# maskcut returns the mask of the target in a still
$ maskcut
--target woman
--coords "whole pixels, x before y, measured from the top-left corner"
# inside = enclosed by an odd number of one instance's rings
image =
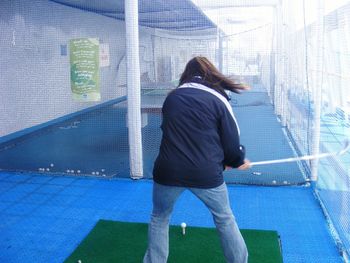
[[[214,222],[218,231],[224,255],[228,263],[246,263],[248,256],[247,248],[239,230],[231,209],[226,185],[223,178],[223,170],[232,168],[247,169],[251,163],[245,159],[245,151],[239,140],[239,128],[228,101],[228,97],[225,90],[236,92],[247,89],[246,86],[238,84],[221,74],[209,60],[204,57],[194,57],[187,64],[181,76],[178,87],[167,96],[162,109],[163,118],[161,127],[163,134],[159,154],[154,164],[153,177],[154,181],[153,190],[153,208],[148,233],[148,248],[144,257],[144,263],[166,263],[169,251],[168,243],[169,219],[175,202],[182,192],[187,189],[197,196],[207,207],[213,215]]]

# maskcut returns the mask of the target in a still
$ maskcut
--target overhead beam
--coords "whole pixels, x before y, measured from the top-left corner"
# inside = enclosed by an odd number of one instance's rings
[[[200,8],[203,9],[219,9],[223,8],[242,7],[255,7],[272,6],[276,6],[282,0],[233,0],[215,1],[211,2],[207,0],[192,0],[192,2]]]

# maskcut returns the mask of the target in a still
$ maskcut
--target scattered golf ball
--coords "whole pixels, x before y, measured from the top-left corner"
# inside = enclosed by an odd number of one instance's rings
[[[259,172],[254,172],[251,174],[256,175],[261,175],[263,173]]]
[[[272,183],[275,184],[276,184],[276,180],[273,180]]]
[[[283,181],[284,184],[288,184],[288,182],[287,181]]]
[[[78,170],[77,169],[77,173],[80,173],[82,171]]]
[[[54,167],[54,164],[52,163],[51,162],[50,167]]]
[[[182,234],[185,235],[186,229],[185,231],[186,225],[185,221],[184,223],[183,221],[181,224],[182,232]]]

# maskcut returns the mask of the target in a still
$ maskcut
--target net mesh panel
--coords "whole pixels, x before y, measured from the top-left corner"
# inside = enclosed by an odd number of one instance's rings
[[[160,30],[156,30],[152,36],[152,51],[154,59],[154,70],[152,75],[148,72],[142,73],[142,76],[147,76],[147,78],[141,77],[141,101],[142,107],[141,111],[143,124],[142,123],[144,170],[144,176],[148,178],[152,178],[153,163],[158,153],[161,137],[161,108],[166,96],[172,89],[176,88],[181,74],[186,64],[192,57],[200,55],[205,56],[215,62],[216,52],[216,30],[207,30],[193,33],[189,32],[179,32],[173,35],[171,31]]]
[[[241,134],[241,143],[246,146],[247,156],[251,161],[269,160],[274,159],[287,158],[297,154],[287,135],[286,128],[281,123],[279,117],[275,113],[275,107],[271,92],[275,90],[271,85],[271,69],[273,65],[271,62],[271,56],[274,46],[274,37],[273,10],[270,8],[246,8],[240,7],[232,9],[230,13],[266,13],[265,18],[257,23],[247,21],[247,26],[238,26],[236,23],[230,24],[225,28],[227,32],[235,32],[224,37],[225,42],[224,51],[225,62],[223,71],[228,75],[234,76],[243,82],[248,83],[251,88],[248,92],[244,92],[238,95],[234,94],[231,95],[231,104],[240,126]],[[226,181],[232,183],[272,185],[278,185],[301,184],[305,182],[305,173],[303,167],[297,163],[291,163],[287,164],[279,164],[256,167],[247,171],[241,171],[233,170],[225,172]]]
[[[125,37],[125,27],[123,22],[87,11],[66,6],[49,1],[34,1],[30,3],[23,1],[5,1],[0,4],[1,57],[0,98],[1,111],[0,118],[1,125],[0,166],[1,170],[73,174],[77,175],[114,176],[129,170],[127,128],[125,124],[126,108],[116,107],[115,103],[125,99],[126,88]],[[98,38],[100,52],[105,44],[106,54],[109,58],[109,64],[104,65],[100,61],[99,76],[101,100],[94,102],[79,102],[72,99],[70,71],[70,40],[81,38]]]
[[[239,95],[231,93],[231,104],[241,129],[241,140],[247,149],[247,157],[253,161],[286,158],[314,153],[316,146],[314,139],[320,126],[320,152],[339,151],[343,146],[343,141],[350,136],[350,94],[349,90],[350,54],[350,3],[346,1],[337,6],[329,1],[299,1],[283,1],[275,7],[258,7],[206,8],[198,12],[217,23],[219,28],[208,29],[207,25],[197,24],[198,31],[183,27],[187,22],[197,23],[190,14],[198,11],[194,6],[176,14],[164,24],[157,21],[171,14],[166,2],[157,1],[158,10],[149,23],[159,28],[140,27],[141,111],[144,172],[146,178],[152,178],[153,163],[158,153],[161,136],[161,106],[168,92],[176,87],[180,75],[189,59],[197,55],[206,56],[225,73],[249,84],[252,89]],[[125,45],[125,23],[121,20],[99,14],[92,11],[107,9],[98,1],[75,8],[49,1],[16,1],[1,1],[0,16],[1,47],[0,66],[0,170],[19,171],[107,177],[126,177],[130,175],[127,117],[126,88],[127,71]],[[349,213],[350,193],[350,152],[342,156],[319,160],[316,188],[346,250],[350,254],[350,217]],[[101,100],[94,102],[76,102],[72,97],[70,73],[71,67],[69,41],[78,38],[98,38],[99,52],[105,52],[98,69]],[[229,183],[264,185],[287,185],[304,184],[307,180],[311,170],[309,161],[255,167],[248,171],[225,171],[225,180]],[[113,5],[118,13],[122,4],[116,1]],[[138,9],[146,11],[143,0]],[[144,21],[148,16],[143,12],[140,21]]]
[[[282,69],[276,70],[275,103],[278,112],[285,123],[293,144],[301,155],[312,153],[314,145],[313,139],[316,135],[318,124],[320,128],[319,152],[331,152],[338,151],[344,147],[344,141],[350,138],[350,96],[349,87],[350,51],[349,47],[350,41],[350,5],[349,1],[343,1],[343,5],[336,6],[328,1],[289,1],[282,7],[283,21],[283,30],[279,31],[282,44],[277,51],[277,57],[276,66]],[[323,204],[324,208],[335,228],[335,234],[341,241],[341,249],[350,254],[350,216],[349,212],[350,196],[350,152],[343,155],[319,160],[317,172],[318,180],[316,184],[316,189]],[[319,113],[318,115],[317,103],[319,103]],[[311,165],[307,163],[308,170]]]

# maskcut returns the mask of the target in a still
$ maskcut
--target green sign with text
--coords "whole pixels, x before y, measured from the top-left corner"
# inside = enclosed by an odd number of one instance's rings
[[[100,101],[101,97],[100,93],[99,76],[99,39],[95,38],[80,38],[70,40],[69,46],[70,54],[70,63],[71,87],[74,100],[79,101],[85,102],[90,101]]]

